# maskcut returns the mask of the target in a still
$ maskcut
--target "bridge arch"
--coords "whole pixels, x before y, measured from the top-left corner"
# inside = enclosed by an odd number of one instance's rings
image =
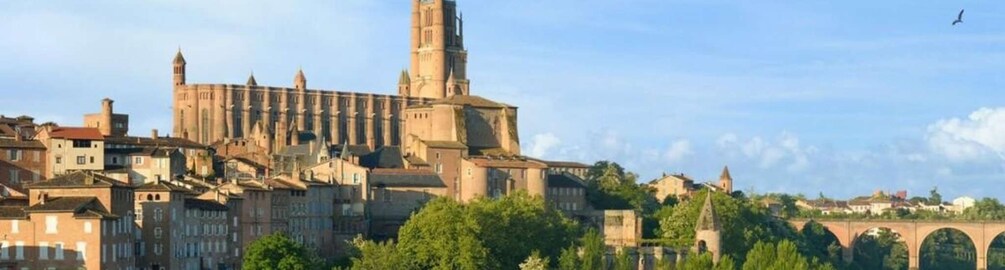
[[[977,269],[987,269],[987,253],[994,238],[1005,232],[1005,221],[965,221],[943,220],[874,220],[868,219],[856,220],[846,219],[838,220],[818,219],[814,221],[823,225],[837,237],[838,241],[842,246],[842,257],[849,262],[853,260],[854,240],[869,230],[876,227],[888,228],[899,233],[908,248],[909,269],[918,269],[920,249],[923,241],[934,232],[946,228],[958,230],[970,238],[975,247],[975,253]],[[800,231],[810,220],[806,219],[793,219],[788,222]]]
[[[924,237],[919,237],[918,253],[919,265],[919,269],[977,269],[977,259],[980,248],[980,244],[976,241],[980,235],[971,235],[972,231],[970,232],[962,230],[958,227],[954,226],[947,226],[929,231],[921,231],[918,233],[925,233]],[[963,245],[963,250],[939,250],[940,245],[950,244]],[[957,256],[955,255],[962,255],[965,259],[955,264],[950,264]],[[966,239],[955,239],[951,237],[956,233]],[[948,237],[943,239],[937,237]],[[948,253],[950,257],[945,257]],[[926,253],[925,249],[929,249]]]

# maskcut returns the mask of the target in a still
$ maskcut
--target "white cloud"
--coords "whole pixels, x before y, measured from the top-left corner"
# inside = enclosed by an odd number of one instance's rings
[[[551,150],[557,146],[562,142],[558,137],[551,133],[535,134],[529,144],[529,149],[528,154],[533,157],[544,158],[549,156]]]
[[[728,133],[721,136],[717,139],[716,144],[727,156],[737,156],[733,154],[738,150],[747,161],[755,163],[762,169],[769,169],[783,166],[788,171],[793,173],[802,172],[811,165],[810,156],[817,152],[817,148],[813,146],[803,146],[798,137],[791,133],[783,132],[777,139],[772,141],[766,140],[758,136],[751,137],[750,139],[743,140],[733,133]]]
[[[674,163],[682,161],[686,157],[694,153],[692,149],[691,143],[685,139],[673,141],[664,154],[665,159],[670,163]]]
[[[982,108],[970,114],[966,119],[954,118],[940,120],[928,127],[927,137],[929,145],[933,151],[953,161],[964,161],[980,159],[989,154],[994,154],[1000,157],[1005,157],[1005,107],[997,108]]]

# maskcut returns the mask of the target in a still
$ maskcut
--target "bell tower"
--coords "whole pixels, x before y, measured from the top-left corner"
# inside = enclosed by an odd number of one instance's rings
[[[413,0],[412,15],[411,48],[411,76],[408,96],[439,99],[455,95],[469,95],[469,82],[466,75],[467,52],[464,47],[463,38],[463,17],[458,15],[456,2],[452,0]],[[453,82],[449,81],[452,73],[454,77]],[[454,84],[449,89],[448,84]]]

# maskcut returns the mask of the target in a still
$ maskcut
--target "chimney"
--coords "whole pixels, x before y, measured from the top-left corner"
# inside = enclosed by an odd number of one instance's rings
[[[158,137],[158,130],[156,129],[152,129],[151,134],[151,138],[153,139],[157,139]]]

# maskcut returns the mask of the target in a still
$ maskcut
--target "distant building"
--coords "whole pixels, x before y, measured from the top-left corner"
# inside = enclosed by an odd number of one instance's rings
[[[968,208],[972,207],[976,204],[976,200],[974,198],[966,196],[962,196],[957,198],[952,201],[952,211],[957,213],[961,213]]]
[[[45,127],[38,135],[38,140],[44,144],[48,150],[46,163],[50,164],[45,173],[48,178],[74,171],[103,171],[105,163],[104,161],[105,139],[97,128],[69,127]]]
[[[35,125],[32,118],[24,116],[16,118],[7,118],[0,115],[0,184],[23,193],[26,186],[44,179],[43,173],[47,167],[46,149],[45,145],[35,139]]]

